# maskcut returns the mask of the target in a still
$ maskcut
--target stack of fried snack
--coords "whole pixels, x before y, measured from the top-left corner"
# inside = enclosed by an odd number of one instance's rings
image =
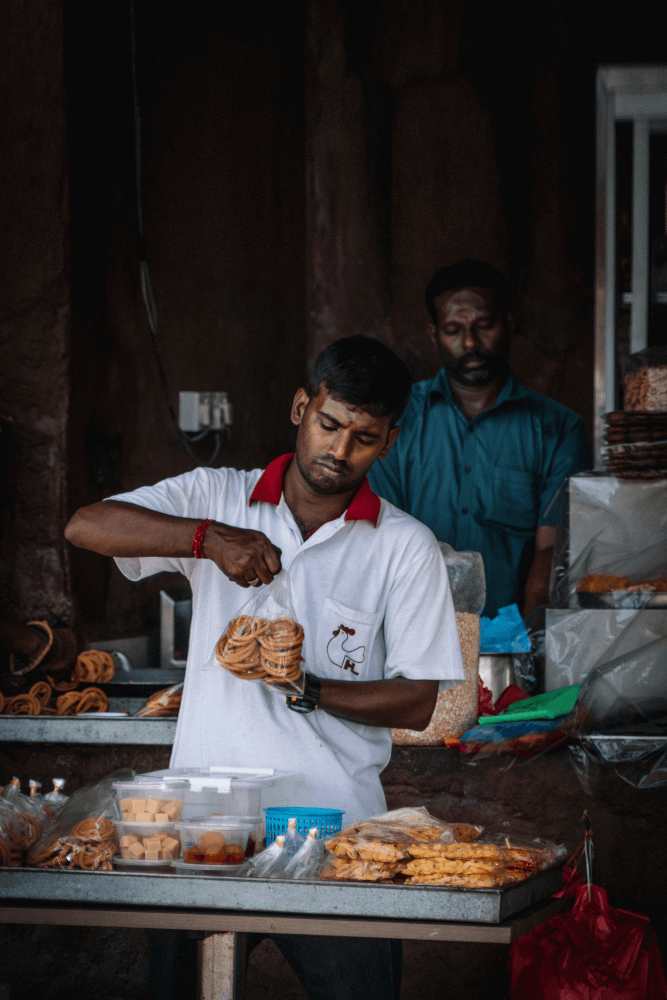
[[[444,825],[427,814],[426,810],[412,810],[426,813],[427,821],[406,823],[378,817],[351,827],[327,840],[328,853],[319,876],[325,879],[382,882],[395,882],[399,884],[427,884],[465,888],[495,888],[523,879],[533,872],[546,867],[555,860],[555,853],[547,847],[515,847],[507,839],[505,843],[478,843],[481,828],[466,824]]]
[[[81,691],[69,691],[57,697],[52,705],[53,688],[47,681],[37,681],[28,692],[5,698],[0,692],[0,712],[9,715],[52,715],[56,716],[71,715],[94,712],[107,712],[109,705],[108,697],[100,688],[94,687],[85,688]]]
[[[115,830],[114,824],[104,817],[91,817],[74,824],[69,832],[62,834],[54,839],[44,838],[29,852],[26,861],[29,866],[45,868],[62,868],[92,870],[112,870],[113,866],[111,860],[117,849]]]
[[[53,821],[55,813],[43,804],[39,795],[34,798],[24,795],[21,791],[19,779],[15,777],[1,792],[0,805],[0,866],[22,867],[29,852],[42,836],[43,832]]]
[[[667,412],[629,412],[615,411],[605,415],[605,445],[602,450],[607,471],[621,478],[638,479],[657,479],[667,477]]]
[[[170,717],[177,716],[179,711],[182,698],[183,687],[183,683],[179,683],[168,688],[160,690],[149,697],[145,705],[136,713],[135,717],[152,718],[169,716]]]

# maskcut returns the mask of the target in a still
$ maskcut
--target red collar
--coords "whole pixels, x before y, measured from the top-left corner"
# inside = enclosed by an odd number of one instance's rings
[[[293,452],[281,456],[270,463],[266,468],[255,486],[250,498],[250,505],[254,501],[260,501],[278,505],[282,495],[284,477],[293,457]],[[356,520],[366,520],[370,522],[376,527],[381,505],[379,497],[372,490],[367,478],[365,477],[352,499],[345,513],[345,521]]]

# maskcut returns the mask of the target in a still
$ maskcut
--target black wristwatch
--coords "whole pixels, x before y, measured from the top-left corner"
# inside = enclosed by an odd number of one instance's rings
[[[306,681],[305,689],[303,694],[290,696],[286,698],[287,707],[293,711],[302,714],[307,714],[313,711],[317,708],[321,692],[321,682],[319,678],[312,674],[307,672],[305,675]]]

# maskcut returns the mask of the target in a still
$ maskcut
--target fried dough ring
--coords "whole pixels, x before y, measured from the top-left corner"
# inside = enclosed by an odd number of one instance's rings
[[[303,628],[289,617],[281,617],[270,621],[266,618],[241,615],[229,622],[225,633],[216,644],[215,653],[218,662],[236,676],[245,679],[263,679],[268,683],[279,683],[296,680],[300,675],[301,652],[304,635]]]
[[[41,680],[32,685],[28,693],[31,696],[36,698],[43,710],[52,696],[52,690],[51,686],[47,681]]]
[[[10,855],[10,851],[8,843],[4,839],[0,838],[0,866],[9,866]]]
[[[19,694],[5,700],[4,713],[10,715],[28,715],[35,716],[40,714],[41,710],[41,705],[37,698],[29,694]]]
[[[70,834],[75,837],[85,838],[94,841],[104,841],[110,839],[114,834],[115,828],[114,824],[107,819],[102,817],[94,817],[82,820],[73,827]]]
[[[76,707],[75,712],[76,715],[86,712],[104,712],[108,711],[109,705],[109,701],[106,695],[101,689],[95,687],[91,687],[83,690],[80,695],[80,699]]]
[[[57,698],[57,713],[59,716],[70,715],[75,715],[77,710],[78,705],[81,699],[81,693],[73,691],[71,691]]]
[[[76,665],[83,683],[109,683],[113,678],[115,670],[114,662],[110,654],[104,651],[91,649],[83,651],[77,658]]]

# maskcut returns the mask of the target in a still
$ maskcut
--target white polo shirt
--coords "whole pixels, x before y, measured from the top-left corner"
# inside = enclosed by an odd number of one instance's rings
[[[282,494],[282,480],[293,456],[285,455],[271,463],[264,472],[203,468],[113,498],[171,515],[212,520],[263,532],[282,552],[282,564],[289,574],[296,617],[305,629],[305,669],[318,676],[356,683],[398,677],[439,680],[442,690],[462,682],[465,677],[446,567],[434,536],[427,527],[374,494],[365,479],[345,513],[323,525],[304,540]],[[171,767],[223,765],[279,768],[304,774],[295,805],[340,808],[351,822],[386,810],[379,776],[391,754],[391,730],[342,720],[320,709],[304,716],[288,710],[284,696],[257,682],[240,680],[216,664],[212,653],[228,622],[253,593],[229,581],[210,559],[148,557],[116,559],[123,574],[134,582],[161,571],[179,571],[189,579],[193,594],[193,615],[183,697],[171,760]]]

